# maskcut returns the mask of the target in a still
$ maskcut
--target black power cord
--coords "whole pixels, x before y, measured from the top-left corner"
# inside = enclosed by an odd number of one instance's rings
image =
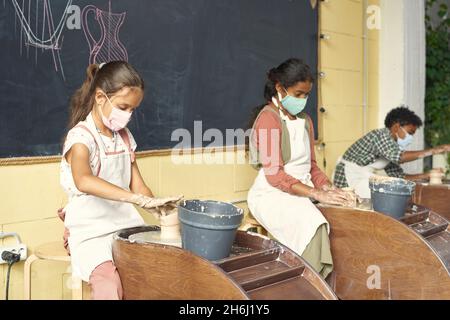
[[[6,261],[8,265],[7,276],[6,287],[5,300],[8,300],[9,296],[9,291],[10,273],[11,269],[14,263],[20,261],[20,254],[15,253],[8,251],[4,251],[1,256],[2,260]]]

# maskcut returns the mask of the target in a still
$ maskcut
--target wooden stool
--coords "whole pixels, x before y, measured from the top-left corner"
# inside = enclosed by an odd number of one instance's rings
[[[266,229],[249,213],[249,214],[245,220],[244,219],[244,223],[239,229],[243,231],[251,231],[251,229],[257,230],[256,231],[256,232],[263,235],[268,236],[268,233]]]
[[[24,265],[24,300],[31,300],[31,264],[37,260],[64,261],[65,262],[70,262],[71,259],[64,247],[62,242],[50,242],[37,247],[34,251],[34,254],[28,257]],[[77,277],[71,276],[72,296],[72,300],[83,300],[82,280]]]

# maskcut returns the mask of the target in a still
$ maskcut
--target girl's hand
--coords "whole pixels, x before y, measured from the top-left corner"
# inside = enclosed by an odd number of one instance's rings
[[[162,198],[152,197],[145,196],[140,194],[133,194],[130,199],[129,202],[133,203],[143,208],[151,208],[158,207],[171,203],[175,203],[182,199],[183,195],[174,196]]]
[[[346,206],[352,207],[356,206],[357,202],[361,202],[361,200],[357,194],[355,193],[354,189],[349,187],[345,188],[338,188],[335,186],[326,184],[321,187],[321,190],[326,191],[333,191],[341,194],[345,196],[347,200]]]
[[[337,190],[337,189],[334,185],[330,184],[326,184],[324,185],[320,188],[320,189],[324,191],[326,191]]]
[[[357,204],[362,202],[361,198],[356,194],[354,189],[350,187],[345,187],[347,188],[338,189],[341,191],[345,193],[347,193],[346,194],[348,201],[346,204],[347,207],[356,207]]]
[[[178,208],[176,203],[169,203],[167,204],[162,206],[158,208],[160,212],[162,217],[177,213]]]
[[[139,206],[149,212],[155,216],[155,218],[160,219],[161,215],[165,215],[173,212],[174,209],[176,209],[177,204],[183,197],[183,195],[161,198],[154,198],[146,196],[139,194],[133,194],[131,198],[130,198],[128,202],[135,204]]]
[[[349,201],[348,197],[345,192],[344,192],[340,190],[332,190],[326,191],[319,189],[313,189],[310,194],[312,198],[324,204],[343,206]]]

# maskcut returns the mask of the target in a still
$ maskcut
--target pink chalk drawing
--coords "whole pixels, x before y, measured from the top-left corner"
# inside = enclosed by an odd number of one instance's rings
[[[119,30],[124,22],[126,16],[126,12],[120,13],[112,13],[111,8],[111,1],[109,1],[109,11],[107,12],[100,9],[92,5],[89,5],[84,8],[82,12],[82,27],[88,43],[90,51],[89,64],[99,64],[105,62],[115,61],[119,60],[128,61],[128,54],[126,49],[119,39]],[[95,40],[89,28],[88,19],[89,13],[95,13],[95,19],[100,27],[101,35],[99,41]]]
[[[20,42],[24,44],[20,48],[20,53],[22,56],[22,47],[25,46],[27,50],[27,57],[29,56],[29,47],[35,47],[35,63],[37,66],[37,49],[50,50],[53,56],[54,67],[56,72],[61,72],[63,79],[65,79],[63,67],[60,54],[63,38],[62,34],[68,15],[68,9],[72,4],[72,0],[68,0],[66,6],[56,28],[54,21],[52,9],[50,5],[50,0],[34,0],[34,4],[32,5],[33,0],[22,0],[20,6],[17,0],[10,0],[13,6],[16,14],[16,22],[19,21],[21,30],[20,37]],[[34,31],[32,26],[34,20]]]

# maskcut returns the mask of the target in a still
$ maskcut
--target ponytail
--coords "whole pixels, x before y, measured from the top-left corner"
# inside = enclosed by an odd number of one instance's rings
[[[277,94],[276,87],[275,87],[278,80],[277,73],[277,68],[271,68],[267,74],[267,77],[264,89],[264,97],[267,101],[271,101],[272,97],[273,97]]]
[[[70,116],[68,126],[69,130],[75,126],[79,122],[85,120],[87,116],[91,111],[93,107],[94,101],[93,102],[95,86],[92,85],[94,81],[96,75],[99,69],[99,65],[93,64],[88,66],[86,72],[87,78],[82,85],[75,93],[72,97],[70,103]]]

